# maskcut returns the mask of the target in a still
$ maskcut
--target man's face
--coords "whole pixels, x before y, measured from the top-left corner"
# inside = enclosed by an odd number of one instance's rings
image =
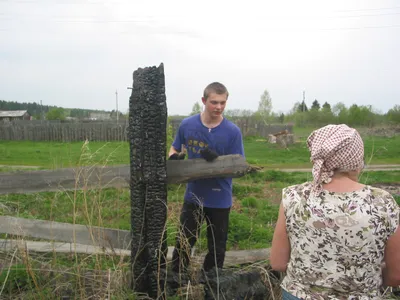
[[[221,116],[225,108],[227,100],[227,94],[222,94],[210,93],[207,99],[206,100],[203,96],[202,101],[205,106],[205,112],[211,116],[213,118],[215,118]]]

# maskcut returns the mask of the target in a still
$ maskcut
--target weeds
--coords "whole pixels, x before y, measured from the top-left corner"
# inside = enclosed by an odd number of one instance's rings
[[[67,296],[73,299],[144,299],[139,295],[133,295],[130,289],[130,257],[116,254],[80,254],[74,249],[69,253],[58,253],[55,248],[51,253],[39,254],[22,247],[10,252],[0,251],[0,299],[52,299]],[[80,145],[79,156],[77,156],[75,145],[69,145],[69,152],[59,150],[66,145],[58,145],[50,151],[41,148],[31,162],[44,160],[44,156],[48,156],[57,152],[59,157],[45,167],[74,166],[76,171],[76,189],[72,191],[61,191],[54,193],[42,193],[22,195],[8,195],[0,196],[0,215],[47,220],[92,226],[107,227],[130,230],[130,203],[129,190],[113,188],[101,189],[88,189],[86,179],[95,166],[103,166],[126,162],[127,145],[112,143],[107,144],[85,143]],[[270,246],[278,212],[282,187],[310,180],[311,174],[295,172],[290,173],[269,170],[234,179],[233,194],[235,199],[230,218],[230,223],[227,250],[266,248]],[[168,185],[168,220],[166,226],[167,240],[168,246],[174,246],[176,236],[179,232],[179,216],[185,189],[185,185]],[[291,162],[286,160],[286,154],[279,153],[277,157],[263,157],[260,153],[271,150],[270,146],[250,140],[246,142],[250,160],[257,160],[260,164],[283,161],[287,163],[307,163],[303,154],[305,150],[301,144],[290,150],[292,155],[299,154],[299,158]],[[266,263],[258,263],[233,271],[233,274],[256,269],[262,273],[264,282],[273,292],[269,299],[280,299],[279,276],[269,270]],[[201,275],[199,262],[193,261],[190,273],[190,280],[179,296],[168,298],[173,299],[183,298],[188,299],[196,297]],[[374,146],[369,153],[375,153],[370,161],[392,161],[394,145],[398,143],[398,137],[385,144],[379,139],[374,140]],[[360,182],[372,184],[400,182],[400,171],[382,172],[364,172]],[[196,253],[205,252],[207,245],[205,223],[199,232],[196,247]],[[12,151],[2,149],[10,163],[25,150],[16,155]],[[66,153],[73,154],[73,158],[59,158]],[[105,186],[107,182],[102,182],[100,174],[98,186]],[[188,255],[192,255],[190,247],[184,247]],[[2,234],[2,238],[11,239],[16,237]],[[400,195],[395,195],[396,201],[400,204]],[[97,238],[92,235],[92,242]]]

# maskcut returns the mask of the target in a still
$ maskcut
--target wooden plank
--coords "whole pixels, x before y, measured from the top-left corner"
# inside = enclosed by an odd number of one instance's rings
[[[122,256],[130,256],[131,251],[127,249],[115,249],[104,247],[100,247],[96,246],[79,244],[75,243],[55,242],[34,241],[30,241],[25,239],[17,240],[4,240],[0,239],[0,251],[5,252],[11,252],[17,248],[23,251],[28,250],[28,252],[51,253],[53,252],[58,253],[69,253],[92,254],[107,254],[112,255],[114,254]]]
[[[131,249],[123,249],[104,247],[73,243],[40,241],[18,240],[6,240],[0,239],[0,251],[6,252],[10,252],[17,248],[23,251],[27,250],[30,252],[49,253],[53,252],[60,253],[70,253],[93,254],[104,254],[126,256],[131,256]],[[246,264],[254,262],[265,261],[269,259],[270,249],[265,248],[263,249],[226,251],[225,262],[224,264],[226,267],[231,266],[236,266],[242,264]],[[192,258],[197,264],[202,264],[204,259],[205,253],[199,253],[194,250]],[[167,259],[168,261],[172,260],[172,256],[174,247],[170,246],[168,249]]]
[[[208,162],[203,159],[190,159],[178,161],[167,161],[167,183],[182,183],[194,180],[207,178],[220,177],[241,177],[248,173],[255,172],[256,170],[248,164],[243,156],[239,155],[227,155],[218,157],[214,162]]]
[[[0,216],[0,233],[50,240],[55,241],[80,244],[112,248],[125,249],[129,249],[130,247],[131,236],[130,231],[99,227],[65,223],[31,219],[18,218],[9,216]]]
[[[68,168],[53,170],[37,170],[21,172],[5,173],[0,173],[0,194],[17,193],[28,193],[46,191],[75,190],[76,179],[78,182],[77,188],[82,189],[83,187],[98,188],[101,179],[101,188],[118,187],[128,187],[130,180],[130,166],[113,166],[111,167],[86,167],[84,172],[79,172],[83,169],[76,169]],[[196,159],[177,161],[167,161],[167,183],[182,183],[203,178],[220,177],[239,177],[254,171],[252,167],[248,165],[244,157],[237,155],[219,156],[214,162],[207,162],[203,159]],[[78,174],[85,174],[86,178],[77,178]]]

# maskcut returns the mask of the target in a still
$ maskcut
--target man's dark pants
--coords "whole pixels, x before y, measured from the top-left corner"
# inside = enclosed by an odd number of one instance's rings
[[[207,224],[207,235],[208,251],[203,264],[204,271],[208,271],[215,267],[222,268],[224,263],[228,233],[229,218],[230,208],[210,208],[200,206],[194,203],[184,202],[180,217],[180,229],[177,235],[176,245],[173,253],[172,268],[174,272],[181,273],[186,272],[187,267],[189,266],[191,249],[195,244],[200,233],[201,226],[205,218]]]

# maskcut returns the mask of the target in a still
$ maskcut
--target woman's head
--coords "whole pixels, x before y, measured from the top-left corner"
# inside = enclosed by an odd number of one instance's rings
[[[342,124],[340,125],[328,125],[312,132],[306,141],[311,154],[311,160],[313,164],[313,170],[314,184],[317,186],[330,181],[334,174],[339,172],[349,174],[349,177],[354,177],[364,168],[364,144],[358,132],[354,129],[347,126],[347,125]]]

